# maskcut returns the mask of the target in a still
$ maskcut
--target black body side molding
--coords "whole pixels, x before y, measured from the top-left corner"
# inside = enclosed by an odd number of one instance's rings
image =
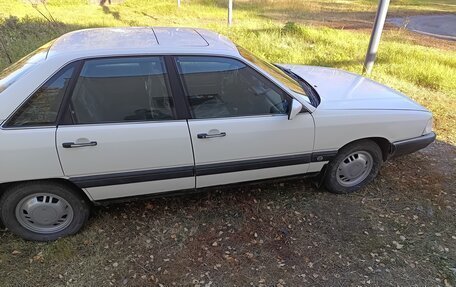
[[[139,171],[115,173],[99,175],[76,177],[69,178],[69,180],[81,188],[95,187],[104,186],[125,184],[171,179],[189,177],[194,176],[194,166],[183,166],[185,167],[168,168],[153,170]]]
[[[250,170],[269,168],[284,166],[296,165],[310,163],[311,159],[311,153],[308,154],[294,155],[275,157],[259,159],[248,160],[244,160],[231,162],[211,164],[200,165],[196,166],[196,176],[208,175],[241,171]]]
[[[296,165],[305,164],[313,162],[322,162],[331,160],[337,153],[337,151],[320,152],[292,155],[265,158],[248,160],[243,160],[220,163],[178,167],[158,169],[127,172],[121,172],[105,174],[74,177],[70,177],[69,180],[79,187],[84,188],[117,185],[143,182],[181,178],[199,176],[219,174],[243,171]]]

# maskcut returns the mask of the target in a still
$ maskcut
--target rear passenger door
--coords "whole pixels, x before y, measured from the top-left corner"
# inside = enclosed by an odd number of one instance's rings
[[[196,183],[193,174],[194,162],[186,119],[179,120],[176,114],[172,92],[163,58],[156,56],[130,57],[93,59],[85,60],[74,84],[73,92],[66,102],[63,124],[58,126],[56,137],[57,148],[64,174],[77,185],[87,190],[94,200],[118,197],[123,197],[174,190],[194,188]]]

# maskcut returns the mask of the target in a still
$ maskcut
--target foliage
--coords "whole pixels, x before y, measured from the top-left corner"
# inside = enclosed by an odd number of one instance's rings
[[[369,38],[369,25],[375,15],[375,0],[356,0],[348,2],[339,0],[310,1],[286,0],[239,0],[235,2],[234,27],[226,27],[226,1],[218,0],[183,1],[180,9],[172,0],[160,1],[130,0],[118,5],[100,6],[87,4],[86,0],[48,0],[46,5],[30,5],[20,0],[0,2],[0,39],[5,48],[0,47],[0,69],[9,64],[6,49],[12,60],[16,60],[59,35],[72,30],[91,27],[110,26],[189,26],[209,28],[218,31],[261,56],[273,62],[329,66],[360,73]],[[398,28],[384,31],[376,64],[371,78],[401,91],[419,102],[434,112],[439,138],[454,144],[456,140],[456,133],[453,128],[456,124],[456,53],[453,43],[415,35]],[[392,2],[390,16],[422,13],[452,11],[456,9],[446,0],[441,0],[439,4],[422,0]],[[351,29],[345,29],[344,23],[356,23]],[[328,28],[321,25],[335,26],[343,29]]]

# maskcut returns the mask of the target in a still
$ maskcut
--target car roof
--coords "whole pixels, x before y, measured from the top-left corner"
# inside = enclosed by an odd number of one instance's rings
[[[159,27],[126,27],[122,28],[93,28],[74,31],[63,35],[55,40],[50,47],[48,53],[48,58],[56,55],[84,54],[89,55],[104,55],[150,53],[185,53],[197,51],[200,53],[211,54],[223,54],[238,55],[239,53],[235,45],[227,38],[217,33],[205,29],[193,28]]]

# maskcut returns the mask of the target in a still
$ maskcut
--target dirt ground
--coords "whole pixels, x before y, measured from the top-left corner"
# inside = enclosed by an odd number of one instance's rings
[[[94,208],[94,213],[87,227],[78,235],[50,243],[33,243],[24,241],[6,231],[0,232],[0,286],[171,286],[175,285],[210,286],[456,286],[456,147],[439,141],[425,150],[385,163],[380,175],[368,188],[352,195],[336,195],[314,188],[309,179],[281,180],[220,190],[209,189],[195,195],[154,199]]]
[[[0,286],[264,286],[433,286],[456,287],[456,146],[439,141],[422,151],[386,162],[378,178],[364,190],[351,195],[336,195],[314,188],[309,179],[277,180],[258,184],[205,190],[201,193],[176,197],[159,198],[95,208],[87,226],[77,235],[48,243],[27,242],[0,228]],[[304,18],[303,22],[319,26],[323,20],[326,26],[370,32],[372,14],[376,11],[369,11],[354,21],[342,18],[342,14],[328,13],[326,18]],[[455,43],[406,31],[387,24],[385,37],[396,37],[433,47],[453,50]],[[283,15],[266,11],[265,15],[274,19],[282,19]]]

